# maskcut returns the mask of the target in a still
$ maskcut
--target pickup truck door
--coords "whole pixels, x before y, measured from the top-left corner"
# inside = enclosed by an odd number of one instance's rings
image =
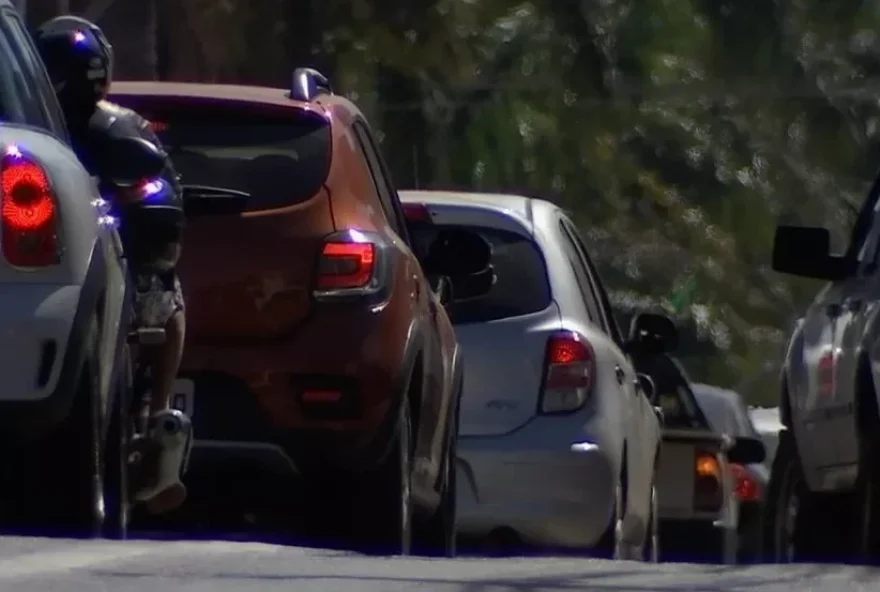
[[[829,426],[836,433],[837,462],[842,465],[852,465],[858,461],[858,441],[856,400],[860,386],[859,363],[866,334],[870,332],[872,320],[876,315],[880,301],[880,226],[880,202],[874,208],[871,228],[858,252],[858,266],[853,276],[841,282],[840,299],[838,303],[837,332],[837,355],[835,359],[835,390],[834,395],[835,407]]]
[[[789,394],[791,398],[798,447],[805,471],[814,471],[837,464],[836,437],[831,420],[834,414],[834,363],[838,349],[837,325],[840,314],[840,303],[843,299],[840,284],[827,284],[806,312],[801,329],[802,343],[799,360],[793,360],[792,363],[802,362],[804,372],[803,382],[789,384]]]

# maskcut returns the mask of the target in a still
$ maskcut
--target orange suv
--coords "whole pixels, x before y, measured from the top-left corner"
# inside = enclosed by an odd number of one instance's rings
[[[428,261],[418,261],[410,248],[405,215],[370,127],[357,106],[332,92],[326,78],[313,69],[299,69],[294,72],[291,89],[167,82],[116,82],[110,99],[148,117],[183,179],[188,223],[179,270],[187,303],[187,343],[181,374],[175,389],[175,405],[193,418],[195,433],[190,476],[207,466],[209,472],[256,469],[256,473],[300,477],[296,482],[321,489],[321,497],[342,499],[332,511],[350,510],[358,526],[382,551],[406,554],[414,544],[450,556],[455,550],[455,447],[462,380],[462,358],[442,299],[452,278],[487,268],[490,253],[481,238],[459,231],[437,241]],[[314,512],[311,506],[291,511]]]

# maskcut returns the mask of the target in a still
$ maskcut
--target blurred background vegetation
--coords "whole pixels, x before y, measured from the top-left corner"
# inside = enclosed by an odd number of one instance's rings
[[[572,212],[602,269],[624,327],[631,310],[660,306],[676,316],[687,334],[680,356],[693,379],[735,388],[754,404],[775,405],[780,361],[789,329],[819,286],[787,278],[769,270],[773,228],[778,219],[831,226],[842,249],[855,212],[877,168],[880,3],[851,0],[463,0],[25,0],[29,26],[66,11],[92,18],[104,27],[117,52],[117,77],[252,83],[286,87],[292,68],[309,64],[329,75],[337,91],[357,101],[377,129],[399,188],[462,188],[523,193],[556,201]]]

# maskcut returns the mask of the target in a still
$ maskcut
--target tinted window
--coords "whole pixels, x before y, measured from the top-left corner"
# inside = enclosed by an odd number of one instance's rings
[[[4,35],[10,39],[10,43],[23,70],[24,79],[27,101],[31,103],[26,109],[29,117],[28,123],[47,130],[55,134],[60,138],[65,138],[66,130],[54,91],[30,37],[26,32],[19,18],[14,14],[6,12],[3,22]]]
[[[0,69],[0,120],[16,123],[27,123],[27,120],[18,81],[21,75],[22,68],[13,49],[13,43],[4,26],[0,30],[0,64],[4,64]],[[6,15],[5,11],[0,17],[5,21]]]
[[[658,387],[659,394],[657,400],[664,414],[664,426],[672,429],[705,428],[704,424],[689,391],[684,384],[671,384],[667,383],[664,388]]]
[[[365,156],[387,220],[394,230],[403,240],[408,241],[407,228],[399,203],[399,199],[391,182],[390,175],[384,165],[380,152],[373,139],[371,133],[365,124],[360,121],[356,121],[353,128],[359,144]]]
[[[551,303],[550,289],[543,255],[533,241],[516,233],[494,229],[468,226],[467,230],[479,233],[492,247],[492,264],[497,277],[495,283],[489,292],[483,296],[460,302],[450,303],[447,307],[452,322],[458,324],[482,322],[524,315],[545,310]],[[426,253],[438,229],[451,227],[415,224],[410,225],[410,236],[415,254],[422,256]]]
[[[267,109],[256,105],[193,101],[178,101],[148,97],[136,99],[125,97],[116,101],[134,109],[153,122],[153,128],[169,153],[184,184],[207,185],[247,192],[252,196],[247,209],[255,210],[286,206],[312,197],[324,185],[329,169],[331,152],[329,124],[322,116],[293,109]]]
[[[669,428],[676,429],[709,429],[710,425],[702,412],[682,370],[668,355],[645,355],[633,354],[633,360],[637,371],[647,374],[654,380],[657,396],[657,403],[664,412],[664,425]]]
[[[598,272],[591,259],[588,251],[584,243],[579,234],[575,232],[573,238],[579,249],[583,257],[586,264],[594,285],[595,292],[599,298],[602,309],[603,309],[608,331],[613,340],[618,343],[622,342],[620,330],[613,310]]]
[[[872,224],[859,251],[858,257],[860,265],[860,273],[865,274],[870,274],[876,272],[878,263],[878,256],[880,256],[880,201],[874,205],[872,216]]]
[[[560,219],[559,226],[559,233],[562,237],[563,245],[567,257],[578,284],[579,290],[591,321],[602,324],[601,329],[605,329],[603,320],[599,308],[598,300],[594,293],[584,261],[581,258],[576,244],[565,223]]]

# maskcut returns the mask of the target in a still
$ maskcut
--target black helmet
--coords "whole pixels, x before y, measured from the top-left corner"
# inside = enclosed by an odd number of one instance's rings
[[[49,77],[63,107],[93,106],[98,101],[104,98],[111,80],[113,61],[112,47],[99,27],[86,19],[70,15],[65,15],[51,19],[38,28],[34,34],[35,44],[45,64]]]

